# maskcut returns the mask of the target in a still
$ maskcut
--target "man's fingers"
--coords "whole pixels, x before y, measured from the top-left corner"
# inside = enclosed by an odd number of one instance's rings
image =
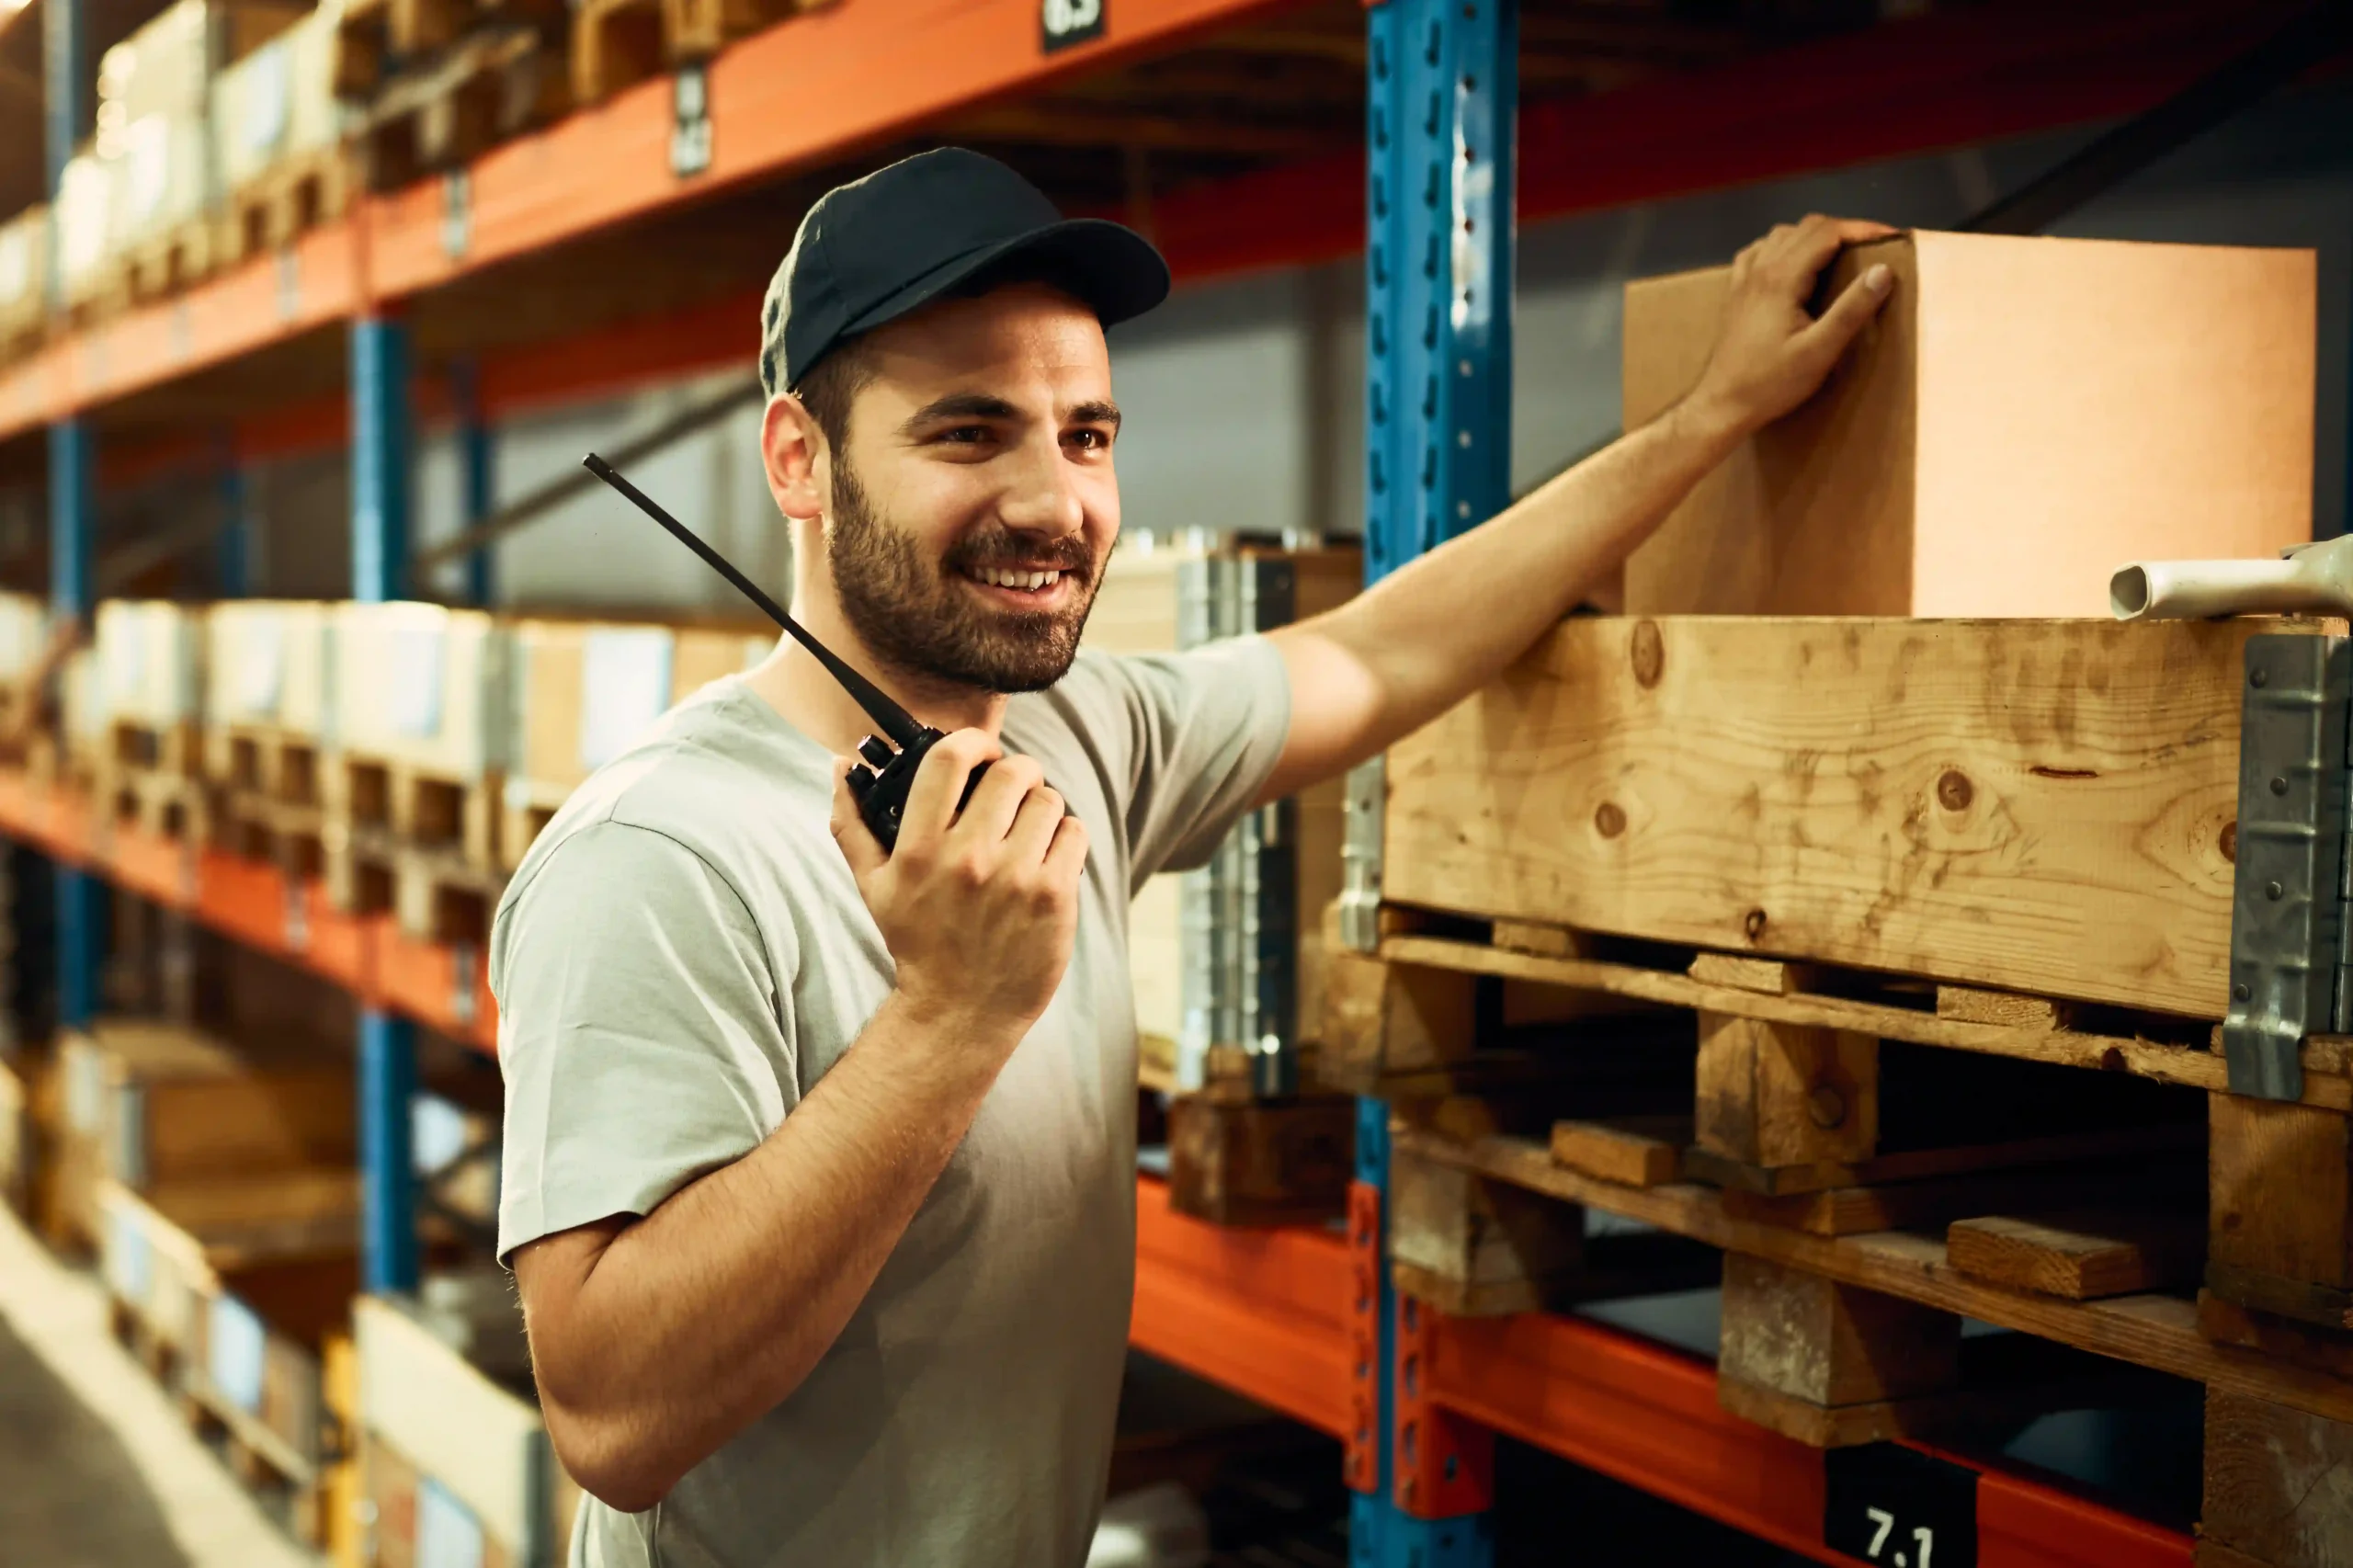
[[[1087,838],[1085,827],[1077,816],[1063,816],[1056,826],[1051,846],[1045,857],[1045,867],[1059,885],[1074,885],[1083,872],[1087,852]]]
[[[862,880],[886,863],[887,858],[880,843],[866,824],[848,788],[847,778],[854,759],[837,756],[834,764],[835,786],[830,825],[833,835],[855,877]]]
[[[1065,816],[1064,801],[1058,791],[1044,786],[1029,790],[1019,804],[1017,813],[1005,837],[1007,858],[1015,867],[1041,863],[1050,850],[1058,824]]]
[[[973,769],[1002,756],[1002,748],[994,737],[975,728],[953,732],[932,745],[920,763],[903,812],[901,837],[904,843],[912,834],[919,842],[936,837],[947,831],[961,801],[966,779]]]
[[[1882,306],[1893,291],[1893,277],[1888,266],[1876,264],[1849,284],[1817,321],[1798,335],[1825,368],[1840,354]]]
[[[1775,273],[1802,294],[1808,292],[1822,268],[1846,245],[1893,237],[1899,231],[1876,222],[1836,219],[1815,214],[1793,228],[1775,231],[1783,243],[1776,248]]]
[[[960,839],[971,835],[985,844],[994,845],[1006,837],[1028,794],[1044,779],[1041,767],[1031,758],[1009,755],[995,761],[951,829]]]

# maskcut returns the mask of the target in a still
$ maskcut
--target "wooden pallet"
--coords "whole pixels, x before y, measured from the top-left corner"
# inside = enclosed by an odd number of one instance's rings
[[[528,24],[501,24],[477,31],[426,63],[389,79],[370,105],[358,140],[361,178],[370,191],[396,187],[428,174],[463,165],[499,142],[560,118],[571,106],[570,85],[561,50]]]
[[[241,858],[275,866],[293,881],[304,881],[325,876],[326,820],[320,807],[294,804],[256,794],[228,792],[218,799],[211,819],[210,840],[213,846]]]
[[[284,249],[309,230],[340,219],[351,198],[354,182],[349,154],[342,145],[333,145],[284,159],[230,191],[216,233],[223,265],[261,253]]]
[[[315,735],[267,726],[241,724],[211,727],[206,736],[205,768],[208,778],[229,794],[297,807],[322,807],[322,750]]]
[[[492,921],[506,883],[505,872],[483,869],[455,854],[412,849],[380,834],[337,835],[330,827],[324,853],[324,881],[331,905],[347,914],[392,915],[404,934],[421,940],[481,947],[487,942]]]
[[[125,249],[124,261],[131,297],[134,302],[145,303],[178,293],[212,274],[230,258],[224,250],[222,231],[217,220],[208,214],[189,220]]]
[[[548,35],[560,32],[566,18],[563,0],[347,0],[338,17],[330,62],[335,95],[347,100],[367,100],[376,96],[394,74],[419,67],[482,26],[523,25]]]
[[[98,785],[104,819],[145,834],[180,843],[204,843],[211,835],[211,801],[202,780],[172,772],[132,769],[117,766],[101,769]]]
[[[498,843],[498,856],[501,868],[510,873],[518,869],[534,842],[561,808],[565,796],[552,791],[536,790],[523,780],[508,779],[503,792]]]
[[[583,0],[574,12],[572,38],[572,85],[574,99],[583,107],[598,103],[628,87],[676,66],[710,58],[729,43],[801,12],[819,8],[826,0]]]
[[[2076,1199],[2061,1183],[2037,1207],[2004,1207],[1947,1224],[1832,1237],[1742,1214],[1721,1190],[1681,1180],[1643,1187],[1606,1180],[1560,1164],[1543,1141],[1516,1135],[1449,1133],[1400,1119],[1392,1127],[1392,1270],[1398,1289],[1421,1300],[1438,1293],[1415,1262],[1421,1188],[1451,1187],[1513,1221],[1488,1227],[1490,1277],[1508,1277],[1515,1259],[1543,1268],[1584,1207],[1612,1212],[1723,1250],[1726,1297],[1722,1397],[1727,1407],[1804,1442],[1832,1447],[1896,1437],[1949,1437],[1976,1420],[2097,1400],[2097,1381],[2060,1392],[2047,1364],[2020,1384],[1990,1385],[1966,1367],[1956,1324],[1965,1316],[2135,1368],[2204,1383],[2207,1392],[2206,1538],[2243,1554],[2214,1561],[2307,1568],[2343,1562],[2353,1548],[2353,1519],[2323,1480],[2353,1457],[2353,1340],[2221,1301],[2185,1284],[2181,1222],[2120,1202],[2104,1213],[2064,1212]]]
[[[320,774],[321,801],[337,835],[380,858],[398,850],[447,858],[471,869],[489,873],[500,871],[496,837],[504,782],[495,775],[470,780],[453,778],[382,759],[345,754],[325,758]]]
[[[156,727],[128,720],[116,720],[108,725],[108,753],[114,764],[127,770],[166,774],[193,778],[201,775],[203,756],[202,733],[194,722]]]

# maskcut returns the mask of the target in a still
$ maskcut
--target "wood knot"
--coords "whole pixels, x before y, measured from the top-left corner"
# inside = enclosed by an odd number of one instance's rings
[[[1759,907],[1749,911],[1744,918],[1744,929],[1748,939],[1753,942],[1762,939],[1768,925],[1767,913]]]
[[[2120,1049],[2111,1046],[2104,1050],[2099,1060],[2099,1067],[2106,1072],[2124,1072],[2127,1068],[2127,1062]]]
[[[1597,808],[1594,820],[1596,829],[1604,838],[1614,838],[1623,832],[1626,826],[1625,812],[1613,802],[1605,801]]]
[[[1973,798],[1973,787],[1966,776],[1956,769],[1946,769],[1937,782],[1937,794],[1939,803],[1947,810],[1957,812],[1968,809]]]
[[[1662,635],[1654,621],[1645,619],[1637,623],[1631,634],[1631,655],[1633,674],[1638,685],[1645,689],[1658,684],[1663,669],[1664,654]]]
[[[2234,821],[2223,825],[2219,835],[2219,849],[2226,862],[2235,863],[2237,831],[2237,822]]]

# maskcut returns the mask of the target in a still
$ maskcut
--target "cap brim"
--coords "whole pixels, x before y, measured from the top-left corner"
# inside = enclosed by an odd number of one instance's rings
[[[1121,224],[1094,218],[1056,221],[1023,234],[971,251],[940,265],[848,322],[834,340],[835,345],[913,312],[979,275],[1018,259],[1042,261],[1088,305],[1106,327],[1143,313],[1163,301],[1171,289],[1171,276],[1165,261],[1150,241]]]

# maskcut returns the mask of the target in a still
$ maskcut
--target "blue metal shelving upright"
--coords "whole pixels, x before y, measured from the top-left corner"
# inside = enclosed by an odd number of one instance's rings
[[[453,399],[457,411],[456,445],[459,468],[461,528],[472,528],[487,518],[494,507],[496,437],[483,410],[478,366],[471,359],[461,362],[454,374]],[[487,608],[493,597],[493,552],[486,548],[471,552],[465,559],[465,603]]]
[[[95,485],[95,434],[86,416],[77,415],[51,425],[48,436],[52,613],[87,621],[94,608]],[[51,0],[42,6],[46,187],[53,203],[61,187],[64,169],[89,118],[86,20],[83,0]],[[58,1021],[63,1028],[86,1028],[97,1010],[98,978],[106,937],[101,887],[89,873],[60,863],[54,876],[59,972]],[[61,275],[53,254],[48,274],[54,305]]]
[[[369,314],[356,319],[350,327],[353,595],[363,604],[398,599],[408,592],[413,413],[407,326],[394,316]],[[417,1072],[414,1024],[371,1006],[361,1013],[358,1069],[364,1287],[372,1292],[414,1290],[419,1279],[411,1113]]]
[[[1367,403],[1365,556],[1368,583],[1498,512],[1508,503],[1518,0],[1381,0],[1368,9]],[[1487,1515],[1400,1506],[1394,1440],[1399,1304],[1382,1268],[1379,1287],[1379,1459],[1374,1488],[1354,1497],[1350,1534],[1354,1568],[1484,1568],[1494,1555]],[[1359,946],[1378,940],[1370,898],[1377,892],[1380,776],[1370,769],[1350,788],[1350,810],[1370,814],[1350,827],[1351,856],[1360,859],[1351,937]],[[1370,1098],[1359,1103],[1357,1176],[1383,1196],[1381,1254],[1385,1257],[1389,1149],[1387,1104]]]

